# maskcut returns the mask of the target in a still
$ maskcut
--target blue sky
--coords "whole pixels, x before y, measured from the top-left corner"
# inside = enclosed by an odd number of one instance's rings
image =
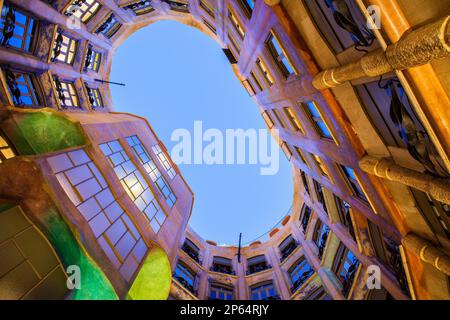
[[[266,128],[264,122],[253,99],[249,96],[236,77],[220,47],[215,41],[195,29],[173,21],[161,21],[137,32],[128,38],[118,49],[115,55],[110,80],[125,83],[127,87],[111,86],[114,103],[116,110],[133,113],[147,118],[169,151],[178,143],[170,140],[173,129],[184,128],[193,131],[194,121],[202,120],[204,129],[216,128],[221,130],[232,129]],[[195,202],[190,224],[203,238],[212,240],[222,244],[237,245],[239,232],[243,232],[243,243],[250,241],[267,231],[281,219],[291,206],[293,194],[293,184],[290,164],[280,149],[280,168],[278,174],[270,176],[261,176],[259,165],[180,165],[180,170],[195,194]]]

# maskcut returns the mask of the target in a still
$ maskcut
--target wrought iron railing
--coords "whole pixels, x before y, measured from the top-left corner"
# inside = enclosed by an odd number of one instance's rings
[[[314,272],[314,270],[313,269],[309,269],[305,271],[304,271],[300,277],[294,282],[291,288],[291,292],[293,293],[297,291],[311,276]]]
[[[249,275],[264,271],[272,268],[273,267],[269,264],[263,263],[265,264],[261,264],[253,265],[249,266],[247,272],[246,270],[246,275]]]

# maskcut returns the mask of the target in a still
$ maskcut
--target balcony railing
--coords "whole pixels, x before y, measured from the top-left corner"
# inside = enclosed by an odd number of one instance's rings
[[[201,262],[199,258],[199,253],[194,250],[186,244],[185,243],[182,247],[182,249],[188,256],[199,264],[201,265]]]
[[[262,300],[281,300],[281,298],[278,294],[276,295],[270,296],[265,299]]]
[[[283,262],[298,246],[299,245],[298,242],[294,241],[296,242],[292,241],[287,247],[282,250],[281,251],[281,255],[280,262]]]
[[[311,276],[314,272],[314,270],[313,269],[309,269],[302,273],[302,275],[294,282],[292,287],[291,288],[291,292],[293,293],[297,291]]]
[[[260,264],[249,266],[248,270],[246,271],[246,275],[249,275],[264,271],[272,268],[273,267],[269,264],[263,263],[265,264]]]
[[[9,42],[11,38],[12,38],[14,34],[16,17],[15,14],[15,10],[11,7],[5,5],[3,10],[7,10],[6,15],[3,22],[4,26],[3,25],[2,36],[1,45],[4,46],[9,47]]]
[[[196,295],[196,292],[193,286],[190,284],[183,278],[179,276],[173,275],[174,278],[186,289],[193,294]]]
[[[230,266],[227,266],[218,264],[214,264],[210,267],[210,271],[212,271],[227,274],[231,275],[235,275],[235,273]]]

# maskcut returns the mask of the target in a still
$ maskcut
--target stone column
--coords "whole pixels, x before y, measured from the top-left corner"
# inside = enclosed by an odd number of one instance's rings
[[[427,64],[433,60],[443,58],[450,55],[450,15],[433,23],[424,26],[408,34],[395,43],[387,47],[386,52],[381,49],[367,54],[357,61],[332,69],[322,71],[313,78],[313,84],[316,89],[321,90],[328,88],[337,86],[345,82],[359,79],[365,77],[374,77],[382,75],[395,70],[403,70]]]
[[[359,165],[362,170],[368,173],[388,180],[397,182],[419,190],[429,194],[437,200],[450,205],[450,186],[449,179],[440,179],[427,174],[418,172],[407,168],[402,167],[390,160],[385,158],[377,158],[369,156],[366,156],[359,161]]]

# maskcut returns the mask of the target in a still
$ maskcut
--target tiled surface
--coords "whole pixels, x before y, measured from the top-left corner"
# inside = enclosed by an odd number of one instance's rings
[[[139,139],[136,135],[126,138],[129,145],[134,151],[136,155],[145,169],[148,175],[158,188],[161,193],[164,197],[169,207],[173,207],[173,206],[176,201],[176,197],[173,192],[170,186],[165,179],[150,157],[149,154]]]
[[[159,145],[155,145],[151,147],[154,153],[155,153],[158,158],[158,159],[165,169],[170,178],[172,179],[176,176],[176,172],[168,158]]]
[[[83,149],[70,152],[52,157],[47,160],[61,185],[88,223],[99,244],[111,261],[119,270],[124,278],[129,282],[148,249],[136,227],[127,214],[115,199],[102,175],[96,166]]]
[[[139,209],[149,221],[151,226],[155,233],[159,231],[167,216],[158,203],[151,189],[132,161],[131,161],[118,140],[117,140],[99,145],[105,156],[106,156],[127,193]]]
[[[30,222],[19,207],[13,207],[13,208],[0,212],[0,300],[9,299],[63,299],[68,291],[66,285],[66,276],[62,267],[48,243],[39,232]]]

